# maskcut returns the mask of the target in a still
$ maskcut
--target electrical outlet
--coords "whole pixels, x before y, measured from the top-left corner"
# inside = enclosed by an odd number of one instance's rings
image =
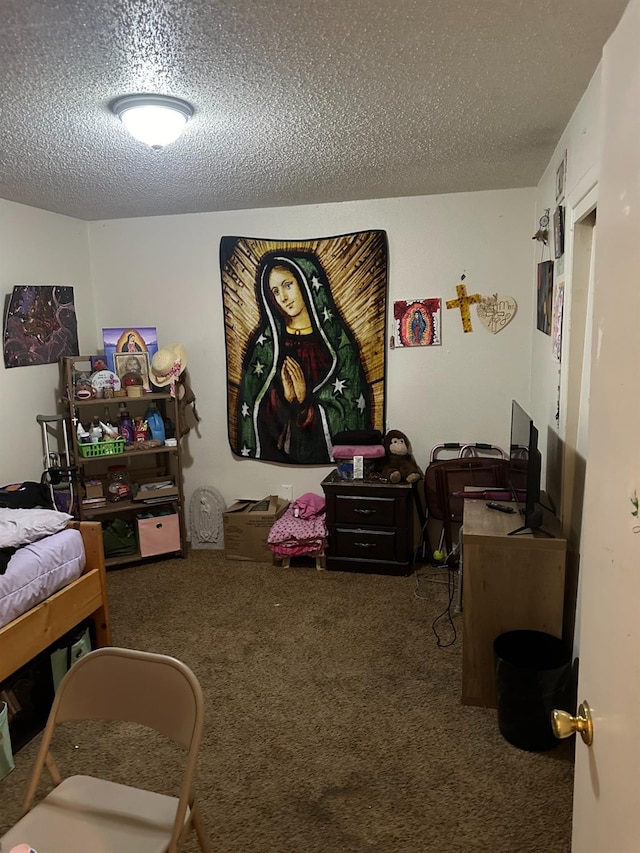
[[[283,499],[291,501],[292,499],[292,485],[281,485],[281,495]]]

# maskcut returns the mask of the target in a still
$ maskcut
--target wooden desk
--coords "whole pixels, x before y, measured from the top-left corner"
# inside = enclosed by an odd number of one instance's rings
[[[555,516],[544,510],[543,528],[553,534],[556,538],[525,533],[509,536],[509,532],[522,525],[522,517],[519,513],[507,514],[487,508],[484,500],[473,499],[464,501],[462,552],[463,610],[463,651],[462,700],[464,704],[496,708],[493,642],[496,637],[509,630],[527,629],[543,631],[558,637],[562,637],[562,628],[565,573],[566,540],[560,537],[560,528]]]

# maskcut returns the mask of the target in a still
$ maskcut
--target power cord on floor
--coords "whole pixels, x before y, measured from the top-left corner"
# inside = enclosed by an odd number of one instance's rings
[[[455,568],[446,563],[440,566],[434,567],[427,582],[447,586],[447,603],[443,611],[436,616],[432,622],[431,628],[436,638],[438,648],[444,649],[453,645],[457,640],[457,632],[452,613],[452,606],[455,593]],[[438,629],[438,624],[444,619],[449,623],[452,637],[448,642],[443,642]],[[421,594],[420,589],[420,580],[425,577],[416,570],[415,574],[416,582],[414,593],[415,597],[425,600],[432,600],[432,597]]]
[[[436,639],[437,647],[443,649],[452,646],[457,640],[457,633],[454,621],[452,616],[451,609],[455,591],[455,579],[453,570],[449,569],[448,574],[448,600],[445,609],[438,615],[434,619],[431,626]],[[437,626],[442,619],[446,619],[450,626],[452,634],[452,638],[448,642],[444,643],[438,631]]]

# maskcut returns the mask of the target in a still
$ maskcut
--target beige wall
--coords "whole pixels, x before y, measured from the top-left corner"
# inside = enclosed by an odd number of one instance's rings
[[[211,485],[219,489],[227,501],[279,492],[283,484],[292,484],[294,497],[306,491],[320,491],[319,483],[329,467],[295,468],[233,457],[228,447],[226,426],[225,357],[218,249],[221,236],[232,235],[290,239],[327,236],[374,228],[388,231],[390,261],[388,307],[390,318],[394,300],[432,297],[455,298],[455,288],[466,271],[468,292],[511,294],[520,306],[515,319],[506,329],[494,337],[473,317],[474,333],[463,334],[459,311],[442,311],[442,347],[388,350],[387,365],[387,425],[405,431],[412,440],[417,461],[424,467],[432,445],[445,441],[482,441],[502,445],[507,441],[511,398],[528,395],[533,299],[530,282],[533,253],[534,190],[523,189],[358,202],[342,204],[96,222],[89,225],[92,271],[95,289],[97,325],[94,346],[100,344],[102,325],[156,325],[160,344],[181,341],[187,349],[191,379],[202,418],[198,435],[193,430],[187,440],[185,481],[187,501],[195,488]]]
[[[15,284],[73,285],[81,349],[92,346],[95,326],[94,303],[91,287],[86,223],[71,218],[0,200],[0,289],[4,302]],[[0,383],[2,402],[0,409],[0,430],[1,444],[0,485],[26,480],[40,480],[43,469],[42,434],[35,415],[56,413],[59,366],[55,364],[6,369],[2,358],[0,365]]]
[[[550,209],[551,218],[556,205],[556,170],[566,149],[568,166],[565,198],[563,202],[566,214],[565,256],[557,262],[554,258],[553,219],[550,223],[551,238],[549,247],[543,254],[539,243],[536,252],[536,264],[541,260],[553,259],[555,279],[565,281],[565,320],[563,328],[563,350],[562,367],[553,357],[550,337],[536,330],[534,319],[531,358],[531,380],[530,401],[531,413],[541,434],[541,445],[545,464],[547,427],[564,438],[566,427],[566,400],[568,391],[565,380],[571,332],[573,238],[572,227],[573,205],[577,205],[596,184],[600,149],[600,71],[598,68],[563,134],[536,190],[536,224],[546,207]],[[532,274],[532,288],[536,286],[535,265]],[[560,418],[555,420],[559,404]]]

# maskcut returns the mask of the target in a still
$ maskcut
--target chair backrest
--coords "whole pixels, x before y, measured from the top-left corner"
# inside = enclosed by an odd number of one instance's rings
[[[31,809],[45,762],[56,785],[61,780],[49,751],[56,723],[68,721],[93,720],[112,720],[133,722],[152,728],[171,739],[188,751],[168,850],[176,850],[179,837],[183,831],[188,807],[193,797],[193,782],[196,762],[203,730],[204,705],[201,687],[193,672],[183,662],[168,656],[130,649],[107,647],[91,652],[77,661],[62,679],[53,702],[23,803],[24,814]]]
[[[204,707],[201,687],[193,672],[182,662],[169,656],[130,649],[108,647],[93,651],[76,662],[61,681],[50,715],[56,723],[75,720],[118,720],[138,723],[151,728],[170,738],[187,750],[194,745],[194,740],[199,744],[203,725]]]
[[[463,519],[464,498],[455,494],[463,491],[468,486],[499,489],[508,487],[509,460],[469,456],[453,460],[444,460],[440,463],[432,463],[428,470],[430,477],[425,477],[425,491],[429,489],[428,499],[432,502],[432,517],[442,521],[443,525],[445,544],[449,551],[452,547],[452,523],[461,523]]]

